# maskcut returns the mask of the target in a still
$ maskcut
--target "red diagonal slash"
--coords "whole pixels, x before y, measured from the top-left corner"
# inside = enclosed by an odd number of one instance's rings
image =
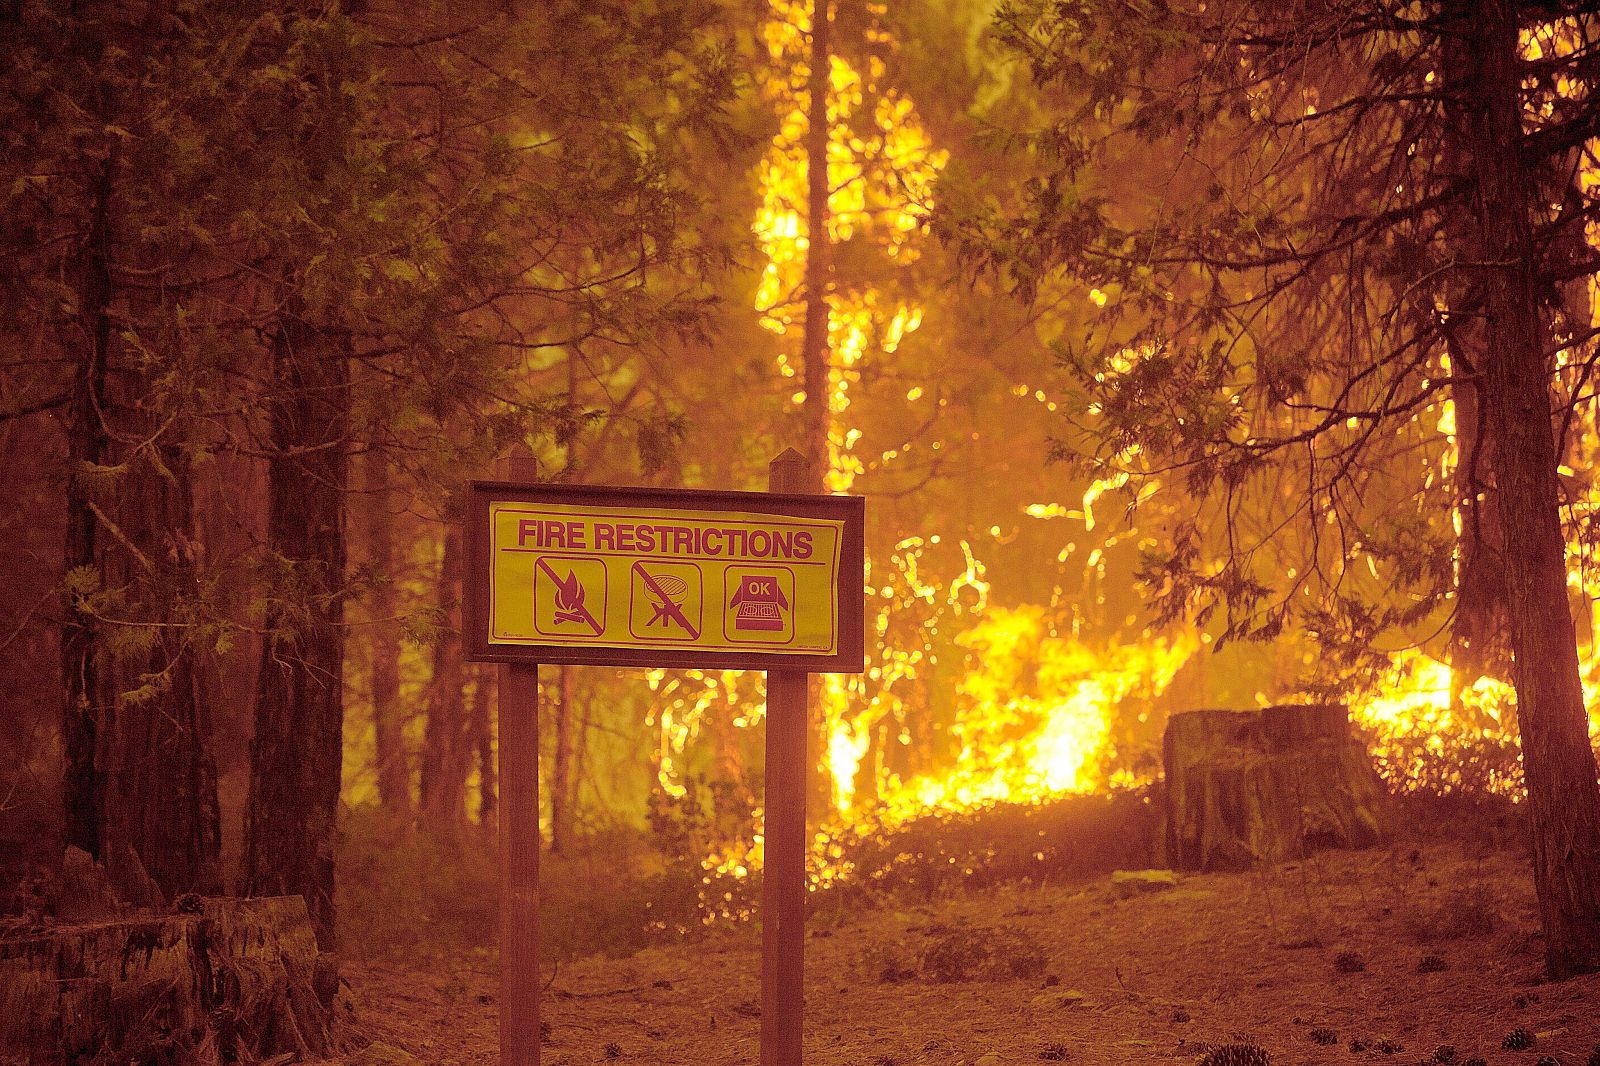
[[[585,606],[580,603],[570,613],[580,614],[583,620],[593,629],[594,633],[598,635],[602,628]],[[564,580],[558,575],[542,556],[536,559],[538,566],[548,574],[551,580],[559,586],[565,584]]]
[[[700,632],[691,625],[679,606],[663,591],[653,578],[644,568],[642,563],[636,561],[633,567],[657,601],[657,608],[681,624],[694,640],[699,638]]]

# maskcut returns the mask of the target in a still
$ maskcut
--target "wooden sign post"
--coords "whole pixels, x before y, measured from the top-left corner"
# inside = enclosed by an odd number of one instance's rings
[[[762,1066],[800,1066],[802,1059],[808,685],[810,672],[861,672],[864,646],[864,499],[798,493],[805,460],[791,448],[772,461],[769,493],[538,485],[532,460],[513,460],[510,481],[472,483],[466,515],[467,579],[464,583],[463,646],[468,660],[501,663],[499,715],[501,886],[501,1061],[504,1066],[537,1066],[539,1058],[538,948],[538,666],[552,664],[767,670],[761,1057]]]
[[[497,1007],[499,1016],[501,1063],[519,1066],[538,1066],[540,1042],[538,959],[538,907],[539,833],[538,758],[539,679],[538,662],[504,662],[498,669],[498,753],[500,897],[499,910],[500,986]],[[535,458],[515,457],[507,465],[512,481],[537,482],[538,466]]]
[[[802,1060],[805,885],[807,740],[809,672],[774,668],[767,673],[763,847],[761,998],[761,1066],[800,1066]],[[775,494],[795,491],[803,479],[804,459],[791,448],[773,460],[769,470],[769,487]]]

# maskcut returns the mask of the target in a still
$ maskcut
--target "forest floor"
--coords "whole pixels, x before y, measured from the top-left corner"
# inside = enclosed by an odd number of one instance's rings
[[[1491,1064],[1585,1064],[1600,1038],[1600,975],[1546,984],[1528,864],[1510,853],[1407,846],[1323,855],[1256,873],[1182,876],[1175,886],[1146,891],[1118,888],[1109,877],[1082,884],[1015,887],[810,922],[807,950],[806,1059],[811,1066],[1001,1066],[1055,1060],[1091,1064],[1197,1061],[1210,1043],[1252,1042],[1268,1050],[1275,1065],[1431,1061],[1441,1044],[1457,1047],[1456,1063],[1478,1055]],[[684,944],[562,966],[546,979],[544,1066],[576,1066],[613,1061],[690,1066],[757,1062],[759,939],[745,927]],[[495,957],[479,951],[419,963],[354,962],[347,967],[361,1038],[405,1050],[427,1065],[496,1063]],[[1520,1026],[1536,1039],[1531,1050],[1502,1050],[1504,1036]],[[376,1049],[345,1062],[379,1061]]]

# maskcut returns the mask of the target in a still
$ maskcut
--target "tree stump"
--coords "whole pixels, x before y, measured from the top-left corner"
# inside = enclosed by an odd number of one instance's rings
[[[1258,711],[1200,710],[1173,715],[1164,733],[1167,859],[1174,868],[1190,870],[1239,870],[1259,863],[1300,856],[1325,847],[1367,847],[1382,839],[1383,790],[1365,748],[1351,733],[1346,709],[1340,705],[1272,706]]]
[[[29,921],[0,925],[0,1066],[23,1063],[45,1066],[84,1062],[120,1062],[174,1066],[195,1062],[254,1062],[277,1055],[318,1058],[334,1050],[331,1032],[334,969],[319,951],[303,899],[296,897],[185,900],[197,913],[139,916],[43,927]]]

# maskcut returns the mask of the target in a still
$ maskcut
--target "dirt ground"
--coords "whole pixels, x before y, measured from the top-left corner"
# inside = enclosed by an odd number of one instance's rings
[[[1270,1051],[1274,1065],[1433,1061],[1439,1045],[1455,1045],[1458,1063],[1479,1055],[1491,1064],[1586,1064],[1600,1037],[1600,975],[1546,984],[1527,863],[1503,852],[1476,854],[1443,845],[1328,854],[1254,874],[1184,876],[1175,887],[1125,894],[1107,878],[1080,885],[1021,887],[811,923],[807,948],[807,1063],[815,1066],[998,1066],[1056,1060],[1087,1064],[1197,1061],[1208,1045],[1248,1040]],[[623,959],[581,961],[547,976],[545,1066],[609,1063],[755,1064],[759,1025],[756,939],[748,928]],[[361,1036],[408,1051],[427,1064],[495,1063],[494,957],[458,955],[427,967],[394,963],[351,964],[348,970]],[[1519,1026],[1535,1038],[1529,1049],[1504,1050],[1501,1041]]]

